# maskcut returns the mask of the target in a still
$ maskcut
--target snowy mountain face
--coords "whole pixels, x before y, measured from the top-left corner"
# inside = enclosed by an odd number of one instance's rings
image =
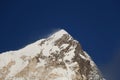
[[[15,51],[11,51],[3,53],[0,54],[0,80],[104,80],[104,79],[101,74],[94,62],[93,62],[88,54],[84,51],[82,49],[78,41],[74,40],[65,30],[61,30],[55,33],[51,36],[45,39],[38,40],[38,41],[27,46],[22,49]]]

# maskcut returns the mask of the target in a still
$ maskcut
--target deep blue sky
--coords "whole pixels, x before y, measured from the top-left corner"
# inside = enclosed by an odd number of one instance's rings
[[[0,0],[0,52],[4,52],[4,51],[20,49],[26,45],[39,39],[47,36],[51,33],[55,32],[55,31],[60,29],[64,29],[69,32],[72,36],[80,42],[84,50],[86,50],[101,70],[106,78],[109,80],[118,80],[118,75],[119,69],[117,69],[119,65],[120,57],[120,2],[116,0],[98,0],[100,1],[92,0],[62,0],[37,0],[39,1],[31,0]]]

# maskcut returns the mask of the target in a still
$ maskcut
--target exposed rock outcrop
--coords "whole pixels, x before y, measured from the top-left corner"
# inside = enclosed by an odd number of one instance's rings
[[[0,55],[0,80],[104,80],[99,70],[95,64],[91,59],[89,55],[84,51],[83,51],[81,46],[78,41],[74,40],[66,31],[62,30],[60,30],[51,36],[45,39],[42,39],[34,43],[29,45],[22,49],[15,51],[6,52],[1,54]]]

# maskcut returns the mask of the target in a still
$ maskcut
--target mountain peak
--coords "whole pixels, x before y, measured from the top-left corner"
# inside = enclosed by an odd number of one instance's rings
[[[58,33],[67,34],[69,33],[64,29],[60,29],[58,32]]]
[[[69,34],[66,30],[62,29],[60,30],[59,30],[52,35],[62,36],[64,34]]]
[[[68,32],[63,29],[59,30],[51,35],[49,38],[53,38],[54,41],[59,39],[63,37],[65,35],[70,36],[68,37],[72,37]]]
[[[15,51],[0,54],[0,80],[104,80],[104,79],[99,71],[99,70],[88,54],[84,51],[82,49],[78,41],[74,40],[64,29],[61,29],[49,37],[45,39],[42,39],[34,43],[29,45],[22,49]]]

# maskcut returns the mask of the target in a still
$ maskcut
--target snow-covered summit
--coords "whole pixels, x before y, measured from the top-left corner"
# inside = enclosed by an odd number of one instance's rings
[[[93,62],[88,54],[84,51],[82,49],[78,41],[74,40],[71,35],[64,30],[63,29],[58,31],[49,37],[48,38],[39,40],[34,43],[30,44],[23,48],[15,51],[11,51],[0,54],[0,80],[104,80],[104,79],[98,69],[94,62]]]
[[[59,30],[53,35],[58,35],[69,34],[66,30],[62,29],[60,30]]]
[[[56,40],[60,38],[64,35],[69,35],[70,37],[70,34],[66,31],[64,29],[60,29],[62,30],[59,30],[50,36],[51,39],[52,37]]]

